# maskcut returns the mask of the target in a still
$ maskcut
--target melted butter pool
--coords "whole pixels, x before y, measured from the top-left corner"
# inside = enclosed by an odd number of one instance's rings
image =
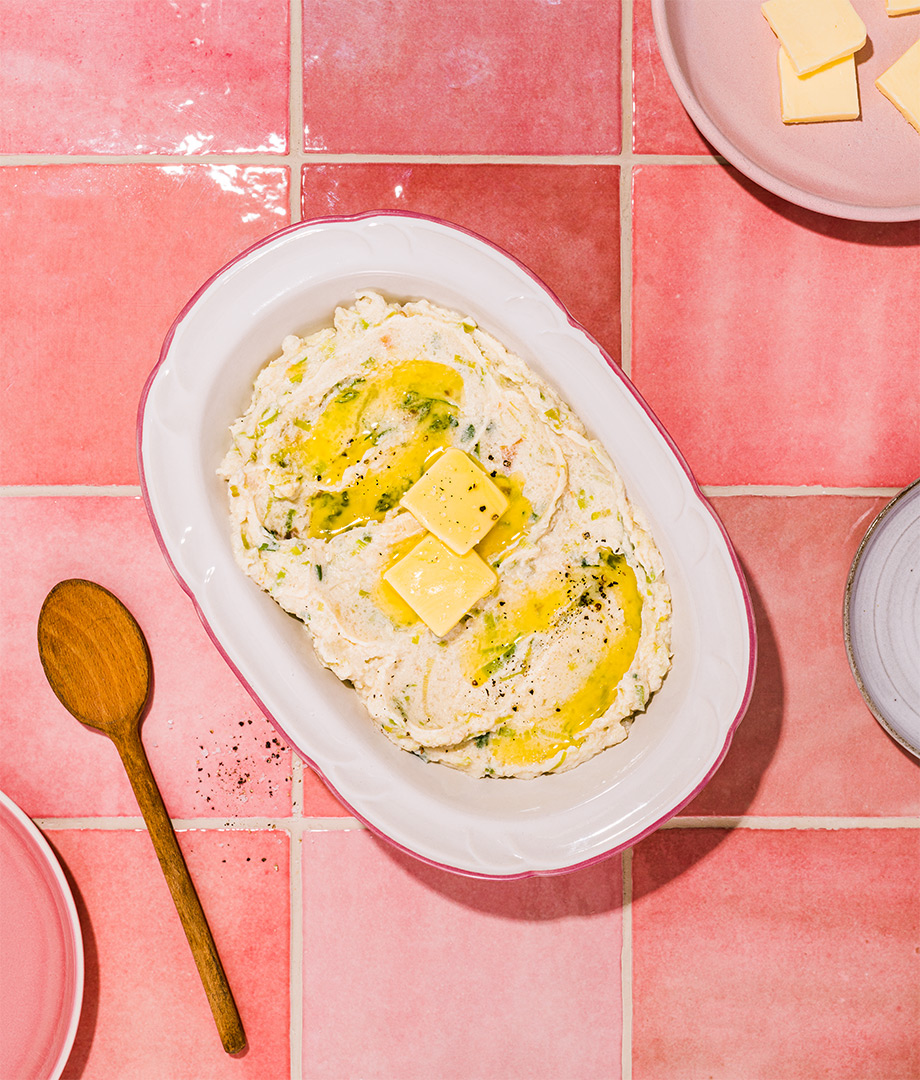
[[[619,684],[634,659],[640,636],[642,604],[635,573],[622,557],[608,554],[600,567],[587,567],[573,590],[571,581],[562,592],[562,602],[553,608],[559,600],[561,590],[553,589],[541,600],[531,596],[509,620],[507,630],[543,629],[584,604],[593,604],[598,592],[612,597],[622,612],[623,624],[618,634],[610,638],[606,648],[578,690],[570,697],[557,703],[553,712],[530,729],[520,732],[507,725],[489,737],[488,747],[502,764],[531,765],[550,759],[558,752],[581,745],[583,732],[612,706]],[[485,647],[495,649],[497,658],[502,645],[513,654],[517,639],[509,640]],[[489,666],[488,662],[477,673],[484,674]]]
[[[516,547],[526,535],[533,518],[533,507],[523,493],[524,478],[519,474],[513,474],[509,477],[496,474],[488,474],[509,501],[508,507],[489,532],[475,548],[484,561],[497,568],[502,559]]]
[[[451,428],[456,427],[463,387],[462,375],[447,365],[425,360],[410,360],[336,386],[315,422],[305,427],[303,436],[280,450],[275,456],[283,467],[309,477],[325,486],[309,498],[310,517],[307,535],[326,540],[350,528],[381,520],[423,473],[433,456],[450,445]],[[335,487],[350,467],[358,464],[380,440],[396,431],[399,439],[389,445],[376,463],[345,487]]]

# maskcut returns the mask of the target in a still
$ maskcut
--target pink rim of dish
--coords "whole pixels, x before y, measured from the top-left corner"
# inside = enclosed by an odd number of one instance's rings
[[[294,752],[306,762],[347,810],[370,831],[401,851],[432,866],[468,877],[491,880],[514,880],[567,873],[585,868],[630,848],[677,814],[697,796],[718,769],[728,751],[735,731],[747,709],[752,695],[757,661],[757,637],[752,605],[744,574],[724,526],[713,508],[702,492],[685,459],[671,437],[631,381],[587,330],[571,316],[563,303],[547,285],[523,263],[498,245],[467,228],[430,215],[385,209],[368,211],[352,215],[330,216],[299,221],[264,237],[243,251],[209,277],[191,297],[173,322],[164,340],[158,361],[145,382],[139,402],[136,431],[136,451],[142,495],[156,540],[166,561],[177,581],[190,599],[209,638],[270,723]],[[342,797],[313,760],[296,745],[275,719],[226,652],[203,614],[193,591],[180,574],[169,555],[153,511],[147,488],[142,449],[144,411],[149,393],[158,372],[165,360],[177,329],[200,298],[218,278],[256,251],[293,232],[317,226],[357,221],[377,217],[406,218],[429,222],[461,233],[490,248],[515,265],[538,285],[562,312],[571,326],[587,337],[640,406],[669,447],[689,480],[695,495],[712,517],[722,536],[741,590],[747,619],[750,653],[745,689],[739,709],[730,726],[720,753],[705,776],[689,795],[667,813],[632,838],[586,860],[563,867],[510,874],[487,874],[453,866],[422,855],[387,835],[385,831],[367,820]]]

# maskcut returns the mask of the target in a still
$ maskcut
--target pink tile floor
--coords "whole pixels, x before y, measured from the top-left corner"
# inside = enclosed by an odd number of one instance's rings
[[[871,718],[849,673],[841,632],[842,592],[853,553],[874,514],[920,471],[920,233],[916,223],[873,225],[821,217],[765,194],[718,160],[683,112],[657,54],[649,0],[460,0],[447,6],[415,0],[242,0],[104,5],[14,1],[4,7],[0,40],[0,376],[0,673],[0,787],[37,821],[57,851],[75,895],[86,949],[86,992],[67,1078],[379,1080],[916,1080],[920,1075],[920,767]],[[172,320],[195,288],[237,251],[295,219],[389,207],[437,215],[479,232],[532,267],[632,378],[673,435],[726,526],[748,579],[760,641],[751,707],[716,777],[677,818],[627,852],[570,875],[510,882],[472,880],[424,865],[369,834],[280,740],[215,650],[160,554],[140,498],[133,440],[138,396]],[[158,681],[143,740],[210,920],[250,1041],[238,1059],[223,1055],[194,967],[114,748],[67,716],[44,681],[33,638],[40,603],[53,583],[73,575],[95,579],[125,599],[147,633]]]

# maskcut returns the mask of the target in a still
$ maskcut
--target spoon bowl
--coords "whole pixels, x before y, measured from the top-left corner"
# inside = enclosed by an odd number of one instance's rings
[[[140,739],[140,722],[149,702],[152,683],[152,666],[147,643],[134,617],[112,593],[94,582],[70,578],[57,584],[45,599],[38,619],[38,648],[44,672],[57,698],[80,722],[108,736],[119,751],[187,937],[225,1050],[229,1053],[241,1052],[247,1044],[243,1027],[209,927]]]
[[[147,643],[134,617],[114,595],[96,583],[71,578],[55,586],[45,599],[39,619],[38,639],[41,662],[52,689],[65,708],[82,723],[113,737],[122,737],[138,724],[148,704],[152,683],[152,667]]]

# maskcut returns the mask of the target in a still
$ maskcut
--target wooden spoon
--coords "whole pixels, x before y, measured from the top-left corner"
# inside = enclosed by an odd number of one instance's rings
[[[65,708],[83,723],[109,736],[119,751],[195,959],[225,1051],[236,1054],[246,1046],[246,1039],[238,1012],[202,908],[145,753],[140,736],[140,721],[150,695],[152,668],[147,644],[134,617],[114,595],[96,583],[72,578],[56,585],[46,597],[38,621],[38,646],[42,664],[51,687]]]

